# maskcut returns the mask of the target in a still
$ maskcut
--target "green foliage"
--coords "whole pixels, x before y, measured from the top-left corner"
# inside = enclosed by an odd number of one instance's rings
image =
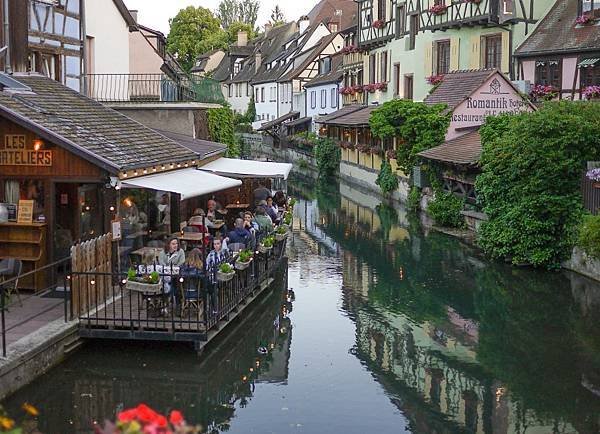
[[[417,160],[417,153],[441,144],[444,140],[450,121],[450,114],[445,113],[446,105],[435,105],[431,106],[420,102],[415,102],[408,100],[395,99],[385,103],[371,113],[369,122],[372,134],[381,139],[398,137],[397,161],[399,168],[405,173],[410,173]]]
[[[339,164],[341,159],[341,150],[333,140],[326,138],[319,138],[314,149],[314,154],[316,159],[319,176],[327,177],[328,176],[334,175],[339,168]]]
[[[255,120],[256,116],[256,109],[255,105],[254,96],[252,95],[247,108],[245,115],[245,120],[246,122],[251,124]]]
[[[281,225],[277,228],[276,233],[281,235],[286,234],[288,230],[287,226],[283,226]]]
[[[220,263],[219,270],[223,273],[224,273],[228,274],[234,272],[234,268],[229,263],[225,262],[221,264]]]
[[[192,6],[188,6],[187,8],[180,10],[178,14],[173,18],[169,20],[170,30],[167,40],[167,50],[177,58],[187,72],[193,67],[196,57],[200,54],[206,51],[210,41],[217,41],[215,35],[224,33],[220,28],[219,20],[215,17],[209,9],[201,7],[196,8]]]
[[[308,164],[307,160],[303,159],[305,158],[300,158],[298,161],[298,166],[302,169],[307,169],[309,165]]]
[[[271,22],[274,27],[279,26],[285,23],[285,17],[279,5],[277,3],[271,13]]]
[[[382,233],[385,240],[389,240],[389,233],[392,227],[398,224],[398,215],[396,210],[391,206],[385,203],[381,203],[376,206],[376,211],[381,223]]]
[[[158,272],[154,271],[150,273],[149,278],[150,276],[150,281],[152,284],[156,284],[159,282],[160,278],[160,276]]]
[[[579,230],[579,237],[577,243],[577,245],[583,249],[588,255],[598,259],[600,259],[600,215],[585,215]]]
[[[129,268],[127,272],[127,279],[130,280],[135,280],[136,276],[137,276],[136,271],[135,269],[131,268]]]
[[[229,157],[236,157],[240,155],[240,151],[239,144],[234,133],[234,115],[232,110],[228,107],[220,107],[222,108],[209,109],[207,118],[209,134],[211,140],[227,145],[227,151],[226,155]]]
[[[381,165],[380,171],[377,178],[376,183],[380,188],[383,194],[386,195],[396,190],[399,184],[397,176],[393,172],[389,160],[385,159]]]
[[[272,236],[266,236],[261,243],[263,246],[268,248],[273,246],[275,242],[275,238]]]
[[[600,159],[600,105],[596,103],[561,102],[557,103],[546,103],[538,112],[488,117],[481,131],[483,150],[481,160],[483,172],[476,181],[478,196],[489,219],[482,227],[479,244],[493,257],[508,258],[515,264],[524,263],[550,267],[557,266],[568,256],[577,236],[577,229],[582,213],[580,186],[581,175],[586,161]]]
[[[292,222],[292,219],[293,217],[291,212],[286,212],[283,219],[284,223],[285,224],[289,226]]]
[[[464,219],[460,213],[464,206],[464,201],[453,194],[439,189],[435,194],[434,200],[428,204],[427,212],[434,220],[438,224],[442,226],[453,227],[464,227]]]
[[[225,30],[229,31],[237,23],[241,23],[247,25],[251,33],[256,23],[259,8],[259,4],[258,0],[223,0],[219,3],[216,14]],[[239,29],[234,29],[235,35]]]
[[[244,263],[249,262],[252,257],[252,253],[250,250],[246,249],[239,252],[238,257],[238,261]]]
[[[412,186],[407,199],[407,206],[408,210],[412,211],[416,211],[419,209],[421,196],[421,192],[419,188],[415,186]]]

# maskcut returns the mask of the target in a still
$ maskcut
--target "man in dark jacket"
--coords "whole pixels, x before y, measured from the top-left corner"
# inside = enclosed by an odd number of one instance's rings
[[[229,244],[236,243],[241,243],[248,247],[251,245],[252,236],[248,230],[244,227],[244,220],[240,218],[237,218],[234,223],[234,229],[228,233]]]

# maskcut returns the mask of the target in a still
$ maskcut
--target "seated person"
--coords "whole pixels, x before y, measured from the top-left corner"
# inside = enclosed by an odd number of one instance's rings
[[[270,196],[268,196],[266,202],[266,211],[273,223],[278,223],[279,219],[277,206],[273,204],[273,198]]]
[[[201,272],[203,269],[202,253],[200,249],[194,247],[188,254],[184,263],[180,269],[180,274],[184,277],[187,275],[195,275]]]
[[[271,196],[271,191],[263,185],[261,183],[253,192],[255,204],[259,204],[260,202],[261,201],[266,200],[267,196]]]
[[[209,220],[205,218],[205,214],[204,210],[200,208],[196,208],[193,213],[188,222],[188,226],[192,226],[198,228],[199,232],[208,234],[208,229],[204,226],[203,221],[208,226]]]
[[[265,206],[259,205],[256,209],[254,220],[257,224],[259,228],[259,232],[266,234],[270,233],[273,229],[273,223],[270,217],[266,213]]]
[[[254,221],[254,217],[252,213],[249,211],[247,211],[243,213],[244,225],[245,228],[252,233],[257,231],[260,229],[259,228],[258,224]]]
[[[177,238],[172,237],[167,242],[163,251],[160,252],[159,257],[159,264],[164,267],[163,272],[165,274],[170,274],[169,269],[170,268],[183,265],[185,261],[185,252],[179,246]],[[166,294],[174,295],[173,280],[170,275],[164,276],[164,280],[167,284],[164,289]]]
[[[240,218],[237,218],[234,223],[234,229],[228,233],[228,243],[244,244],[244,246],[249,246],[251,239],[251,234],[244,226],[244,220]]]
[[[274,194],[273,200],[276,206],[281,210],[285,209],[285,208],[287,204],[287,199],[283,191],[278,191]]]
[[[213,241],[213,250],[207,255],[206,262],[207,268],[211,269],[211,271],[230,256],[226,245],[221,238],[216,237]]]

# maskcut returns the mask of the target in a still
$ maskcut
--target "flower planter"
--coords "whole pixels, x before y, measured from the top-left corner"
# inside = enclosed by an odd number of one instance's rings
[[[219,270],[218,270],[216,274],[217,281],[220,282],[227,282],[231,280],[232,280],[235,275],[235,271],[229,272],[230,273],[225,273]]]
[[[271,247],[267,247],[261,244],[259,244],[258,249],[259,252],[263,254],[264,254],[271,250],[273,248]]]
[[[141,293],[149,295],[154,295],[162,293],[162,286],[161,281],[155,284],[151,283],[146,283],[129,280],[125,283],[125,288],[131,291],[141,292]]]
[[[278,242],[282,241],[287,238],[288,234],[287,232],[283,234],[277,233],[275,234],[275,238]]]
[[[244,270],[248,268],[249,266],[251,261],[243,262],[236,260],[234,265],[236,270]]]
[[[595,182],[592,184],[593,188],[600,189],[600,182]]]

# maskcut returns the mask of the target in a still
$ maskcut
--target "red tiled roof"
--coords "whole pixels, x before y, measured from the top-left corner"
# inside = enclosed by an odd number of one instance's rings
[[[448,105],[449,111],[452,111],[486,82],[487,79],[498,71],[495,69],[483,69],[481,70],[472,70],[458,71],[446,74],[441,84],[429,95],[425,98],[424,102],[430,105],[442,103]]]
[[[421,152],[417,155],[427,159],[462,165],[476,165],[481,155],[481,140],[479,131],[472,131],[458,137],[447,141],[441,145]]]

